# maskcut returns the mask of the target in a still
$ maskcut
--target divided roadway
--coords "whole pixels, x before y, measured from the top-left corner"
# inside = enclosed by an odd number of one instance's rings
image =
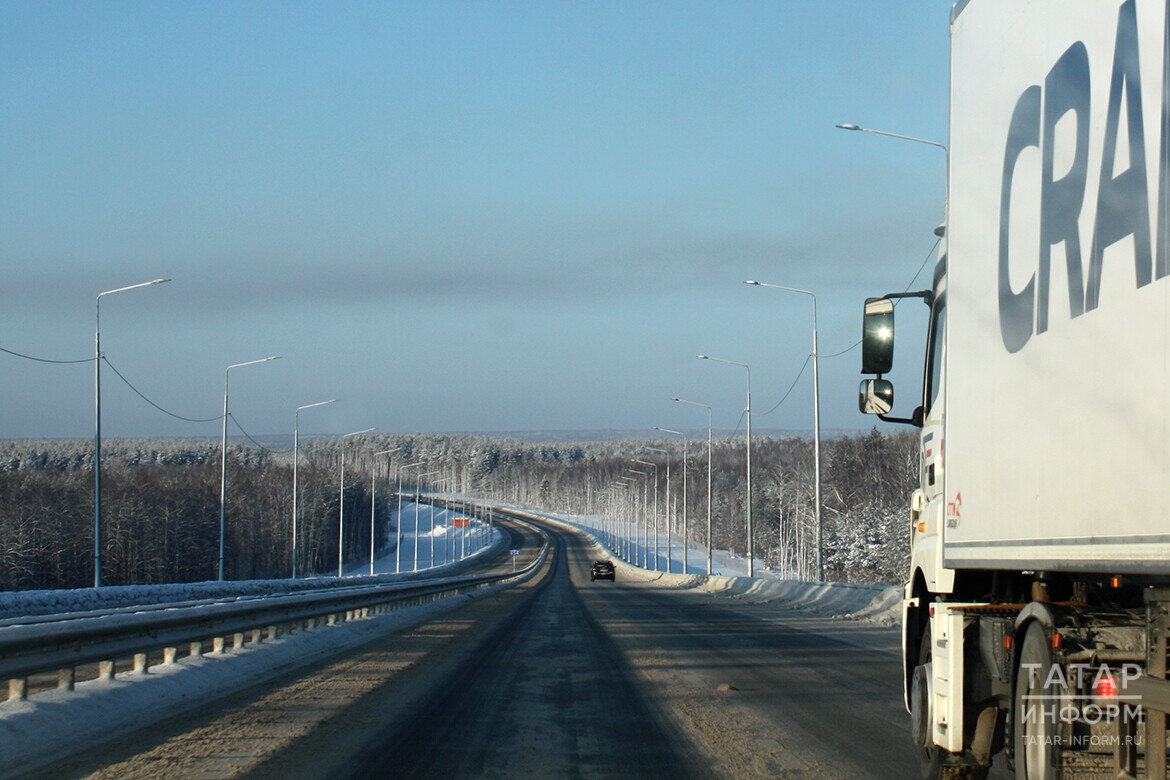
[[[569,776],[600,777],[908,777],[918,771],[900,695],[898,631],[845,621],[824,619],[646,581],[589,582],[589,567],[599,552],[590,539],[560,525],[547,524],[555,548],[543,571],[528,582],[457,602],[458,606],[411,628],[394,632],[357,650],[265,682],[190,714],[157,724],[37,773],[47,777],[371,777]],[[529,553],[536,541],[533,533],[514,528],[515,541]],[[506,554],[493,565],[511,567]]]

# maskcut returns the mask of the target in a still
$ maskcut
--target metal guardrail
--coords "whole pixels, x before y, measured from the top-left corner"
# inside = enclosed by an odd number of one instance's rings
[[[215,653],[223,651],[230,636],[234,648],[242,647],[249,632],[253,642],[298,630],[310,630],[322,624],[332,624],[457,595],[531,576],[549,556],[548,535],[524,521],[535,516],[509,510],[495,510],[541,534],[543,542],[539,555],[517,572],[447,577],[441,579],[329,589],[323,592],[304,592],[230,602],[148,605],[140,613],[122,609],[86,615],[82,613],[55,621],[38,620],[24,624],[0,626],[0,680],[9,680],[9,699],[27,698],[29,676],[57,671],[59,688],[73,688],[76,667],[99,663],[98,677],[109,679],[114,675],[114,659],[134,657],[134,671],[145,671],[148,653],[163,650],[164,663],[173,662],[181,645],[188,645],[191,656],[201,654],[209,640]]]

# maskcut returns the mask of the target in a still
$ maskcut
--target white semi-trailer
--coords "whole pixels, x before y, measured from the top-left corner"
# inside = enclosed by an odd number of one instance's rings
[[[951,18],[951,83],[947,222],[932,290],[866,301],[863,365],[862,410],[921,427],[921,481],[911,500],[911,564],[904,604],[905,692],[925,777],[979,777],[999,753],[1020,777],[1166,776],[1167,636],[1170,625],[1170,169],[1170,23],[1166,0],[971,0],[954,5]],[[900,296],[926,300],[930,318],[921,406],[905,419],[892,418],[893,386],[883,377],[892,366],[894,305]],[[917,300],[905,300],[899,316],[916,313]]]

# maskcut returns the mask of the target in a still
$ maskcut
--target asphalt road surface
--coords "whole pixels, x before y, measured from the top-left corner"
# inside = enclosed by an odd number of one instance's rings
[[[627,579],[589,582],[589,567],[599,551],[579,533],[549,527],[556,548],[542,574],[528,582],[473,599],[460,599],[457,608],[340,657],[297,671],[98,748],[41,773],[53,777],[530,777],[751,777],[906,778],[917,770],[901,696],[897,631],[846,621],[814,618],[775,607]],[[532,548],[531,535],[513,542]]]

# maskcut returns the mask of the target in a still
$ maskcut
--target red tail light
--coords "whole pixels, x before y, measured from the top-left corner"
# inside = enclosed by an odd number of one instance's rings
[[[1116,699],[1118,696],[1118,687],[1116,679],[1110,675],[1103,675],[1095,682],[1094,689],[1094,696],[1106,699]]]

